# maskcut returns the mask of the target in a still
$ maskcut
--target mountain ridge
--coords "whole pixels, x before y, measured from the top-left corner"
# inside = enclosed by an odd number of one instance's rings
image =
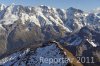
[[[99,32],[100,20],[100,15],[97,15],[100,13],[94,14],[96,13],[87,13],[81,10],[73,8],[72,7],[66,10],[57,8],[54,8],[46,6],[39,6],[33,7],[18,5],[14,5],[6,6],[2,5],[1,7],[0,5],[0,40],[0,52],[1,56],[2,54],[15,49],[21,47],[20,49],[28,45],[31,45],[36,42],[44,42],[46,40],[58,40],[59,38],[63,38],[69,36],[67,35],[75,34],[75,33],[80,31],[84,26],[88,26],[92,28],[95,31]]]

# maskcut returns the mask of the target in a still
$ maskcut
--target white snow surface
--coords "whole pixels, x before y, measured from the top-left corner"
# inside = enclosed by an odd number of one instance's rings
[[[87,39],[86,39],[93,47],[97,47],[97,46],[94,42],[90,41]]]

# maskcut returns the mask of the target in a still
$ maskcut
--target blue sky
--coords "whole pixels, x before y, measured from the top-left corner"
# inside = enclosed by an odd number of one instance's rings
[[[92,10],[92,9],[100,7],[100,0],[0,0],[0,3],[2,3],[6,5],[8,5],[14,3],[20,5],[18,4],[22,5],[26,5],[27,7],[27,5],[32,6],[45,5],[58,8],[62,8],[67,9],[67,8],[72,7],[78,8],[84,10],[88,10],[86,11],[91,10]]]

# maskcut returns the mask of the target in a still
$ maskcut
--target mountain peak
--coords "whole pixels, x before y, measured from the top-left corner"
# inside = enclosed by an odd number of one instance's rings
[[[72,12],[76,12],[83,13],[83,11],[82,10],[71,7],[67,9],[67,11]]]
[[[51,7],[49,6],[44,5],[40,5],[39,7],[45,9],[51,9]]]
[[[5,7],[6,9],[6,5],[2,4],[0,4],[0,11],[4,9]]]

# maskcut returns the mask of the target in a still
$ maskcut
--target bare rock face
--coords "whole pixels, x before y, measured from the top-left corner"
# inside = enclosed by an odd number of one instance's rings
[[[6,52],[7,48],[7,36],[6,31],[5,31],[1,29],[0,30],[0,55]]]

